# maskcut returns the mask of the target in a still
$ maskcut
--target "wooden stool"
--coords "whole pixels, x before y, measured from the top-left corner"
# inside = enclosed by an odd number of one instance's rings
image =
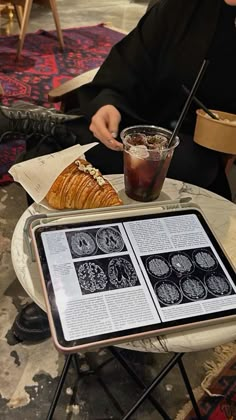
[[[18,45],[17,52],[16,60],[18,60],[21,54],[27,29],[30,14],[32,6],[33,0],[12,0],[9,2],[9,0],[1,0],[5,3],[13,5],[20,28],[19,41]],[[59,16],[56,5],[56,0],[35,0],[36,3],[49,5],[52,11],[53,16],[57,32],[59,43],[62,50],[64,49],[64,41],[59,19]]]

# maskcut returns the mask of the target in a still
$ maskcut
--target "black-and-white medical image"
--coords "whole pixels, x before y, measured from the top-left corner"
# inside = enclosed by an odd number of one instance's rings
[[[178,275],[186,275],[191,273],[194,269],[194,265],[191,259],[189,256],[182,252],[177,252],[175,253],[170,255],[169,259],[172,267]]]
[[[109,280],[113,286],[114,284],[115,288],[118,288],[131,287],[136,285],[138,282],[138,278],[136,272],[132,263],[127,258],[119,257],[115,257],[110,260],[108,267],[108,274]]]
[[[167,260],[159,255],[155,255],[150,257],[146,260],[146,267],[150,274],[159,279],[163,279],[168,277],[171,273],[172,270]]]
[[[97,231],[96,235],[96,239],[97,245],[103,252],[107,253],[120,252],[123,250],[124,246],[124,242],[122,237],[118,229],[114,227],[104,227],[106,228],[101,228]]]
[[[191,301],[195,301],[203,299],[205,299],[207,295],[207,290],[203,282],[199,278],[192,276],[187,276],[189,277],[182,278],[180,284],[183,295],[189,299]]]
[[[123,252],[127,251],[125,244],[118,226],[108,226],[100,228],[94,228],[83,230],[82,229],[68,232],[65,232],[72,258],[80,258],[90,256],[94,256],[103,254],[107,254]]]
[[[216,273],[217,274],[213,274],[206,276],[205,281],[206,286],[211,294],[212,294],[216,297],[227,295],[231,294],[232,288],[229,282],[226,278],[225,276],[220,275]]]
[[[97,249],[96,243],[92,235],[87,232],[79,230],[78,231],[68,232],[66,232],[66,236],[70,247],[72,257],[74,258],[90,256],[95,254],[96,252],[96,247]]]
[[[198,267],[202,269],[202,270],[211,271],[215,270],[216,269],[218,264],[216,259],[212,252],[208,250],[202,249],[198,250],[195,250],[193,253],[193,258]]]
[[[167,281],[163,281],[155,283],[154,289],[161,306],[176,305],[181,303],[183,296],[181,291],[177,285],[173,282],[168,280]]]
[[[78,261],[74,262],[74,265],[81,291],[82,295],[101,292],[130,287],[139,286],[140,284],[136,271],[129,255],[125,255],[121,257],[98,258],[88,261]]]
[[[106,273],[104,271],[100,265],[95,262],[91,261],[87,261],[89,262],[84,262],[80,264],[77,269],[77,264],[75,263],[76,270],[80,286],[82,290],[82,291],[86,291],[91,293],[105,290],[108,281]]]
[[[223,269],[213,253],[210,247],[206,247],[199,249],[193,249],[176,252],[166,253],[151,255],[146,255],[141,257],[142,262],[153,289],[161,306],[176,305],[196,302],[202,300],[212,299],[226,295],[235,294],[235,292],[224,272]],[[176,298],[168,304],[168,299],[163,297],[164,291],[173,294]],[[178,291],[181,295],[181,299],[177,299]],[[165,289],[164,284],[169,286]]]

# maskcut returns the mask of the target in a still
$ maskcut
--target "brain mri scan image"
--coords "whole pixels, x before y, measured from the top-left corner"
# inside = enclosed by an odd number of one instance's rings
[[[146,264],[147,269],[151,275],[152,274],[154,277],[159,278],[165,278],[169,276],[171,272],[171,268],[167,261],[164,258],[160,256],[152,256],[147,259]]]
[[[113,258],[109,263],[108,268],[108,272],[109,280],[114,287],[118,288],[122,288],[134,286],[138,283],[138,279],[135,271],[133,266],[127,259],[119,257],[120,258]]]
[[[80,231],[74,233],[71,237],[70,241],[71,245],[71,248],[74,254],[79,257],[87,256],[92,255],[95,253],[96,249],[96,244],[92,236],[86,232]]]
[[[205,279],[205,283],[209,291],[215,296],[221,296],[230,294],[232,289],[230,284],[229,283],[226,278],[220,275],[215,274],[211,274]]]
[[[157,282],[154,288],[156,294],[159,301],[165,305],[170,305],[177,304],[181,303],[183,297],[181,292],[177,285],[171,281],[165,281],[161,282]]]
[[[192,272],[194,268],[194,266],[191,260],[186,254],[182,253],[176,253],[170,256],[170,261],[172,266],[175,271],[176,272],[181,275],[188,274]]]
[[[185,297],[192,301],[203,299],[207,296],[207,290],[202,281],[199,279],[195,277],[194,278],[193,276],[182,279],[181,284],[181,288]]]
[[[105,289],[107,284],[107,277],[104,271],[97,263],[91,262],[86,262],[82,264],[76,270],[79,282],[81,289],[83,289],[92,293],[97,291],[101,291]]]
[[[195,252],[194,251],[193,256],[194,260],[198,267],[202,269],[207,271],[210,270],[214,270],[217,266],[217,262],[215,258],[212,253],[211,253],[206,250],[199,250]]]
[[[96,238],[97,244],[100,249],[104,252],[106,253],[121,252],[124,247],[124,243],[122,237],[117,229],[115,229],[111,227],[105,227],[107,228],[102,228],[97,231]]]

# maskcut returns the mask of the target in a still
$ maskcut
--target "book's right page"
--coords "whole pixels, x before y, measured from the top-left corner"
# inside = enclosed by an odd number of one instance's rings
[[[234,309],[236,305],[236,287],[218,252],[196,214],[178,214],[167,217],[162,217],[140,220],[129,221],[124,223],[124,227],[131,242],[140,266],[162,322],[189,318],[219,312],[219,308],[223,311]]]

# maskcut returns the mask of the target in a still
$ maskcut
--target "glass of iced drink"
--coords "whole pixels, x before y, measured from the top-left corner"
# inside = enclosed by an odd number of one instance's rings
[[[172,133],[168,130],[160,127],[149,125],[139,125],[125,128],[120,135],[123,142],[124,152],[124,175],[125,191],[128,196],[135,200],[145,202],[152,201],[158,198],[160,194],[174,151],[179,143],[179,138],[176,136],[169,147],[168,144]]]

